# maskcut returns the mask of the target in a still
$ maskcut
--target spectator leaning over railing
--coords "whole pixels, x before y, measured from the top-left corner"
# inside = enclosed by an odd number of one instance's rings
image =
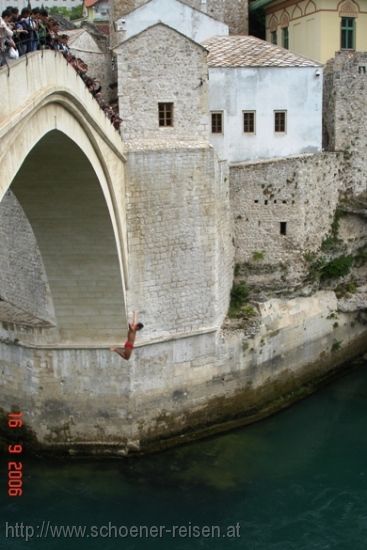
[[[11,49],[14,50],[17,48],[13,39],[13,31],[10,26],[11,24],[12,14],[10,10],[4,10],[0,19],[0,66],[4,65],[7,61],[10,55]]]
[[[17,8],[9,6],[2,14],[0,18],[0,66],[6,64],[10,60],[37,50],[50,49],[61,52],[67,62],[72,66],[84,82],[88,89],[116,130],[120,129],[121,119],[111,106],[101,96],[101,85],[99,81],[87,75],[88,65],[81,59],[71,54],[68,44],[69,38],[67,34],[59,34],[60,28],[59,23],[48,16],[47,10],[35,8],[36,9],[23,8],[20,15]]]

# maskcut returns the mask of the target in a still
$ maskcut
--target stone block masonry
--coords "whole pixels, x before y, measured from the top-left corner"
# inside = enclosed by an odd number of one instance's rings
[[[337,313],[337,301],[333,292],[320,292],[309,298],[286,300],[270,300],[260,305],[261,327],[259,334],[245,340],[241,332],[212,332],[138,346],[130,362],[122,365],[119,357],[105,349],[33,349],[13,344],[11,330],[0,327],[1,408],[6,411],[13,407],[22,408],[27,425],[44,448],[69,453],[101,454],[118,456],[159,448],[256,420],[283,407],[308,392],[342,361],[365,350],[365,327],[355,313]],[[339,328],[334,328],[336,314]]]
[[[127,212],[128,242],[130,262],[129,270],[130,288],[128,292],[128,306],[141,312],[146,326],[142,338],[147,339],[182,333],[189,333],[209,328],[219,327],[227,310],[232,278],[232,252],[228,190],[228,174],[223,163],[218,163],[212,147],[199,147],[146,151],[129,151],[127,166]]]
[[[339,198],[340,191],[344,189],[342,177],[342,154],[322,153],[315,155],[305,155],[261,162],[233,165],[230,169],[230,192],[231,210],[234,222],[235,264],[251,263],[261,265],[283,267],[283,275],[289,283],[300,282],[305,271],[304,256],[305,252],[314,252],[319,248],[323,239],[329,230]],[[273,270],[267,278],[278,277],[279,273]]]
[[[367,146],[367,52],[342,51],[336,54],[335,58],[327,62],[325,69],[324,107],[324,147],[331,151],[344,151],[343,179],[345,189],[350,195],[366,192],[367,170],[367,165],[365,161],[365,153]]]
[[[0,290],[0,310],[2,319],[11,319],[10,309],[16,308],[18,322],[26,321],[32,323],[40,324],[55,323],[55,317],[50,290],[41,254],[31,226],[21,206],[12,192],[8,191],[0,204],[0,263],[1,267]],[[5,302],[7,306],[7,312],[5,315]]]
[[[118,90],[120,115],[123,120],[121,128],[124,141],[143,140],[155,140],[166,142],[176,140],[195,141],[208,139],[207,76],[206,49],[163,24],[158,24],[129,39],[120,46],[118,56]],[[158,117],[158,103],[173,103],[172,125],[160,127]]]

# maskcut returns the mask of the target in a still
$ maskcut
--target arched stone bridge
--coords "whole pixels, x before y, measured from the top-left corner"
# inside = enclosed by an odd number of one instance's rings
[[[119,341],[126,327],[127,248],[125,202],[124,157],[122,140],[102,111],[75,70],[59,52],[45,51],[31,54],[0,70],[0,170],[0,215],[2,280],[0,286],[0,320],[36,328],[22,332],[20,339],[31,345],[46,345],[101,346]]]
[[[218,377],[227,354],[218,361],[219,331],[228,306],[232,274],[232,259],[227,166],[219,163],[208,140],[184,142],[172,138],[129,149],[125,159],[122,140],[79,77],[59,52],[45,51],[29,55],[0,70],[0,274],[0,417],[12,409],[22,410],[26,424],[42,446],[76,451],[125,453],[148,445],[163,434],[167,437],[182,433],[194,408],[194,424],[207,423],[206,403],[208,396],[207,381]],[[109,347],[122,342],[126,332],[128,310],[139,309],[145,327],[138,339],[138,348],[128,363],[110,351]],[[213,382],[212,398],[223,389]],[[200,388],[188,397],[190,387]]]

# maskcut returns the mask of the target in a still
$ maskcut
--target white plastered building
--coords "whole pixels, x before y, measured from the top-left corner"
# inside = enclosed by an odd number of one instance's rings
[[[163,23],[194,41],[200,43],[204,40],[216,35],[228,35],[229,32],[228,25],[198,10],[179,0],[151,0],[115,21],[115,28],[120,29],[120,40],[126,40],[159,23]]]
[[[291,53],[286,50],[251,36],[217,36],[205,41],[204,45],[208,50],[209,84],[208,93],[211,118],[211,129],[210,140],[220,158],[232,162],[279,157],[305,153],[316,153],[322,149],[322,67],[319,63]]]

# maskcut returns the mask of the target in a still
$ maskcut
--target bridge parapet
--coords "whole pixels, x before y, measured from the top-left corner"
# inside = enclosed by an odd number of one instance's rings
[[[61,53],[53,50],[44,50],[31,53],[12,62],[9,68],[5,66],[0,69],[0,87],[2,99],[0,106],[0,123],[1,135],[6,129],[5,123],[13,118],[12,124],[22,119],[23,115],[36,106],[40,106],[40,101],[46,101],[50,96],[58,94],[61,102],[63,96],[80,109],[82,115],[110,142],[110,146],[115,149],[118,154],[123,155],[122,142],[120,136],[88,90],[85,84],[73,67],[69,64]]]

